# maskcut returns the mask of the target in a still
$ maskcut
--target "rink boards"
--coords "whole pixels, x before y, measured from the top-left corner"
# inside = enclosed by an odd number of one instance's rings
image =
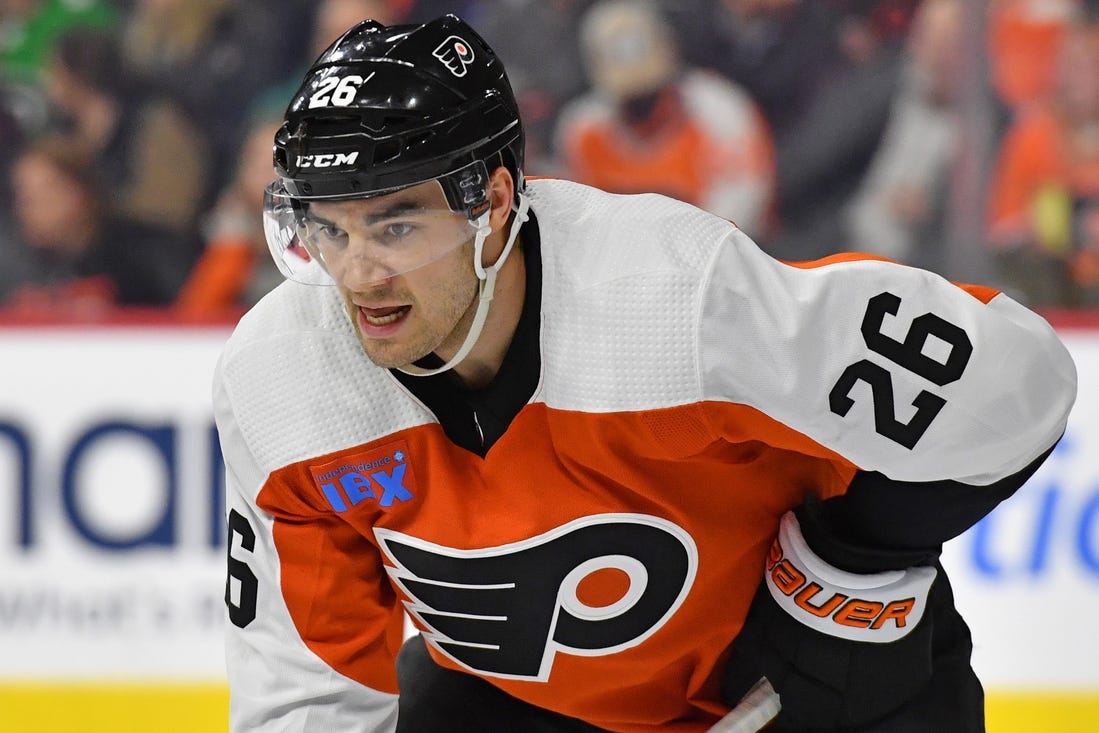
[[[0,730],[185,731],[224,729],[227,700],[221,645],[224,544],[222,468],[209,407],[210,375],[228,326],[175,326],[143,322],[105,326],[0,325],[4,383],[0,404]],[[945,555],[960,606],[973,627],[976,668],[989,692],[989,733],[1041,730],[1099,731],[1099,639],[1094,616],[1099,604],[1099,321],[1055,322],[1074,356],[1080,376],[1080,396],[1063,444],[1027,486],[978,526],[949,545]]]

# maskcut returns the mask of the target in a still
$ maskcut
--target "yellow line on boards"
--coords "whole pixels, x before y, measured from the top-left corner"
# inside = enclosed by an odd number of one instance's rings
[[[1060,692],[1004,691],[991,690],[986,693],[986,723],[987,733],[1034,733],[1041,731],[1072,733],[1099,733],[1099,690],[1083,692]]]
[[[102,684],[98,683],[40,684],[29,685],[0,683],[0,731],[7,733],[136,733],[223,733],[228,730],[228,690],[224,683]]]
[[[86,683],[26,684],[0,683],[0,731],[7,733],[187,733],[223,733],[227,731],[228,690],[222,682],[189,684],[128,684]],[[1099,733],[1099,690],[1076,693],[1004,692],[992,690],[987,695],[987,733],[1033,733],[1037,731],[1062,731],[1076,733]]]

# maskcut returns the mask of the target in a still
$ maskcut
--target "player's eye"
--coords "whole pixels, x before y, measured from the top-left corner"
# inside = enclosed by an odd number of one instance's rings
[[[416,225],[408,222],[392,222],[385,225],[383,230],[381,240],[384,244],[398,244],[408,240],[417,229]]]
[[[310,228],[312,238],[319,246],[342,248],[347,245],[347,234],[340,228],[332,224],[323,224],[319,222],[313,222]]]

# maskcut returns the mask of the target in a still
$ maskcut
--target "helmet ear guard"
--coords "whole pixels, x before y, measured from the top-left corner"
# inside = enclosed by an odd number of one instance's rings
[[[452,210],[465,212],[471,220],[485,211],[489,202],[489,171],[484,161],[476,161],[454,173],[448,174],[438,179],[449,204]]]

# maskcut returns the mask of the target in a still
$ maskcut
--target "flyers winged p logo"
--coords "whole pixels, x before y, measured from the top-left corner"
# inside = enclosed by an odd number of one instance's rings
[[[388,529],[374,528],[375,535],[389,563],[387,573],[406,598],[405,607],[425,630],[424,639],[458,665],[484,675],[501,678],[544,681],[549,678],[556,655],[604,656],[637,646],[659,630],[675,614],[692,586],[699,559],[694,541],[683,529],[662,518],[632,514],[606,514],[585,517],[519,542],[471,550],[446,547]],[[608,570],[626,579],[625,586],[606,596],[589,593]]]
[[[475,57],[472,47],[463,39],[456,35],[451,35],[440,44],[433,52],[433,56],[441,61],[454,76],[461,77],[467,73],[468,67],[473,61]]]

